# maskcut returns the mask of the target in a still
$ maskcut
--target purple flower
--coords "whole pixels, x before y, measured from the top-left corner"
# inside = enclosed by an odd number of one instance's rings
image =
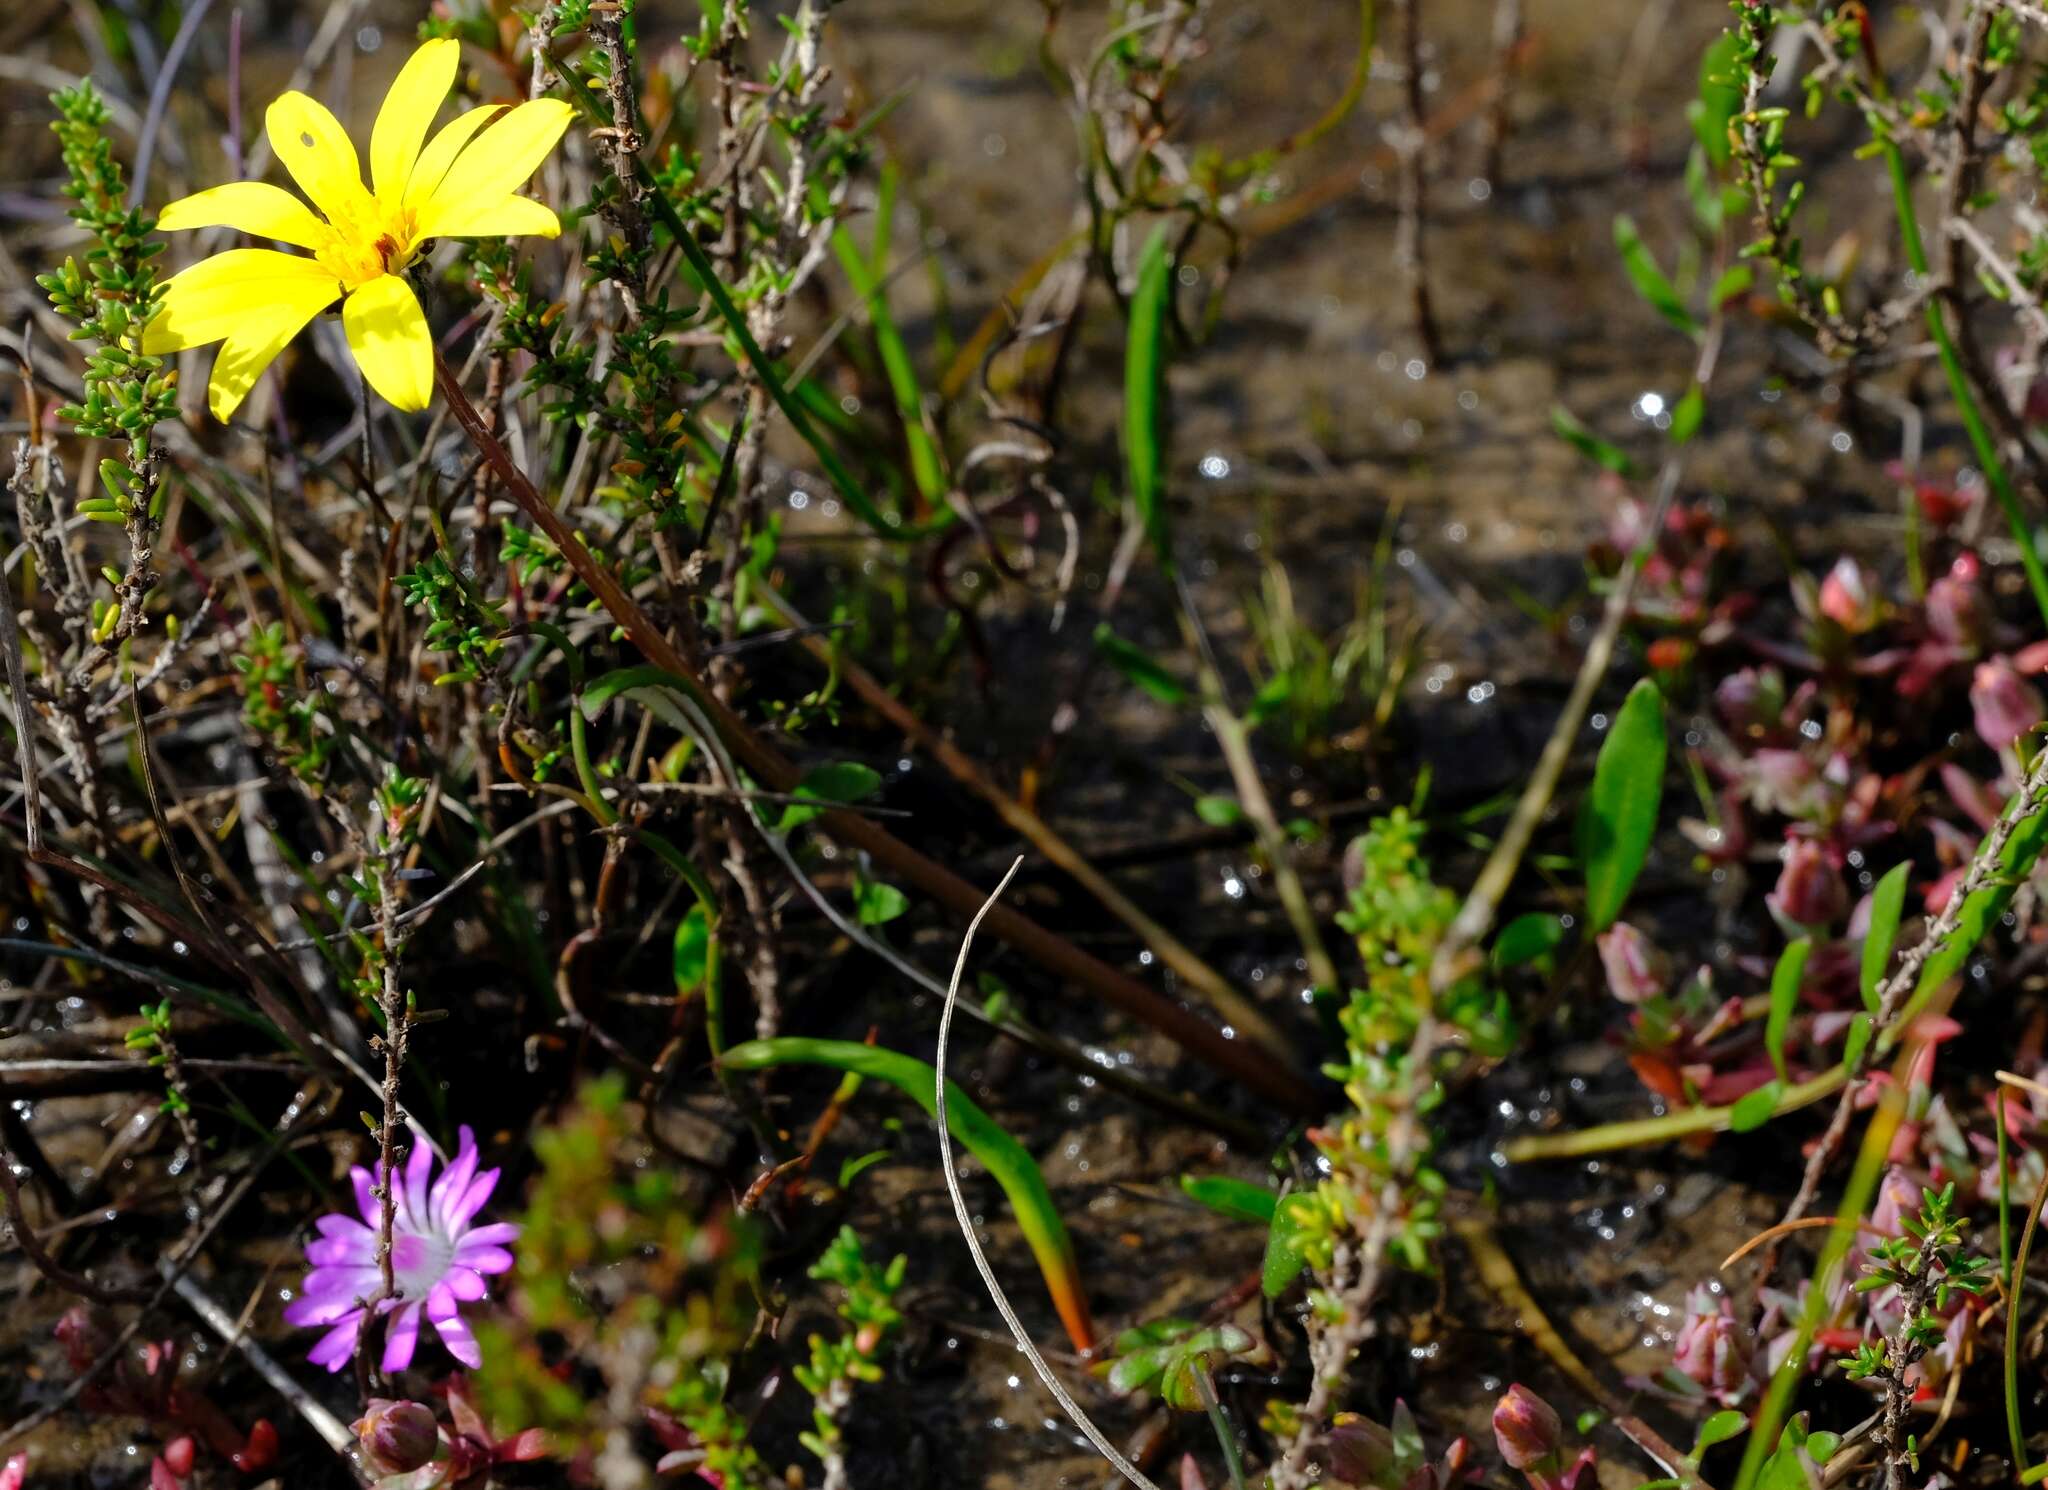
[[[434,1324],[451,1355],[473,1369],[481,1364],[481,1353],[457,1306],[486,1297],[485,1277],[510,1271],[514,1258],[505,1246],[518,1237],[516,1224],[471,1225],[500,1177],[497,1168],[477,1172],[478,1156],[472,1129],[462,1126],[457,1154],[430,1185],[433,1154],[417,1136],[402,1174],[394,1180],[393,1273],[399,1297],[379,1301],[377,1312],[391,1314],[381,1363],[386,1373],[406,1369],[415,1354],[422,1312]],[[382,1290],[376,1254],[382,1212],[370,1171],[358,1165],[350,1171],[361,1219],[340,1213],[322,1216],[316,1223],[320,1236],[305,1249],[310,1268],[299,1296],[285,1309],[285,1321],[296,1326],[333,1326],[309,1353],[308,1360],[339,1373],[353,1356],[365,1319],[365,1304]]]

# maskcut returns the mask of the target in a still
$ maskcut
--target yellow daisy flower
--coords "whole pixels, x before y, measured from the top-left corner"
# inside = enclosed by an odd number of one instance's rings
[[[433,345],[426,319],[403,273],[430,238],[559,234],[559,220],[546,204],[515,194],[559,140],[573,115],[568,103],[551,99],[468,110],[426,141],[429,127],[454,82],[460,43],[442,38],[421,45],[402,69],[380,108],[370,139],[371,189],[365,189],[355,148],[331,111],[303,93],[287,92],[269,106],[265,126],[273,151],[319,214],[280,187],[256,181],[233,182],[174,201],[162,210],[157,226],[170,230],[223,226],[309,250],[311,258],[258,247],[229,250],[197,263],[167,280],[163,305],[144,332],[144,352],[157,355],[222,341],[208,385],[209,408],[224,423],[282,349],[313,317],[340,299],[346,339],[369,385],[401,411],[425,408],[433,385]]]

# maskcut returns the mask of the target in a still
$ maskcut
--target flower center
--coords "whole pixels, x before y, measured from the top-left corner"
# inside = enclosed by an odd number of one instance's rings
[[[405,1300],[420,1300],[443,1277],[452,1261],[454,1249],[450,1240],[437,1233],[422,1234],[396,1229],[393,1236],[392,1261],[394,1278]]]
[[[360,199],[335,214],[327,224],[327,241],[315,250],[315,259],[335,275],[349,292],[383,275],[402,273],[415,255],[414,214],[398,203],[384,203],[364,192]]]

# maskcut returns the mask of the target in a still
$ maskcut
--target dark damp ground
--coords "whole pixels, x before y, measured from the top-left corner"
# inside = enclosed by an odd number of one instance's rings
[[[1320,630],[1346,621],[1390,520],[1392,621],[1426,638],[1387,739],[1368,752],[1272,768],[1288,812],[1343,808],[1308,874],[1325,913],[1337,904],[1336,850],[1367,808],[1408,800],[1420,769],[1433,771],[1431,810],[1449,812],[1519,786],[1563,698],[1586,621],[1546,628],[1529,605],[1588,615],[1581,555],[1614,495],[1549,428],[1560,403],[1610,438],[1654,454],[1644,395],[1675,401],[1693,354],[1631,294],[1612,249],[1612,217],[1626,209],[1667,249],[1682,229],[1685,120],[1701,50],[1725,19],[1720,7],[1579,0],[1533,6],[1501,179],[1482,180],[1470,121],[1432,144],[1428,265],[1449,362],[1422,369],[1393,255],[1392,84],[1377,80],[1358,114],[1286,169],[1292,193],[1259,210],[1213,337],[1172,372],[1178,502],[1191,582],[1220,650],[1236,657],[1249,642],[1245,603],[1273,565]],[[1646,1111],[1642,1090],[1587,1017],[1456,1096],[1444,1167],[1462,1190],[1497,1184],[1497,1236],[1553,1324],[1610,1383],[1658,1367],[1686,1289],[1783,1207],[1798,1159],[1779,1141],[1500,1174],[1486,1156],[1512,1126],[1583,1123]],[[1243,842],[1199,825],[1187,793],[1228,789],[1221,762],[1204,732],[1085,662],[1115,533],[1093,522],[1064,630],[1050,635],[1043,600],[998,605],[986,616],[990,683],[962,675],[950,718],[965,745],[1009,774],[1039,748],[1056,701],[1072,694],[1080,718],[1039,793],[1042,810],[1178,934],[1268,1002],[1305,1042],[1293,941]],[[963,0],[854,0],[834,16],[833,65],[871,101],[907,89],[882,134],[937,248],[957,337],[1074,224],[1073,124],[1037,68],[1038,7]],[[844,1214],[876,1253],[909,1252],[908,1341],[900,1373],[868,1394],[851,1427],[857,1485],[1098,1486],[1108,1477],[1009,1348],[953,1229],[928,1127],[891,1094],[863,1093],[834,1144],[845,1154],[890,1149],[843,1206],[793,1221],[775,1249],[801,1264]],[[1262,1164],[970,1029],[957,1050],[959,1074],[1040,1159],[1075,1236],[1098,1318],[1110,1326],[1203,1310],[1257,1268],[1262,1238],[1181,1198],[1178,1174]],[[1843,452],[1824,397],[1757,397],[1779,351],[1750,321],[1737,326],[1686,490],[1725,497],[1748,543],[1776,525],[1812,563],[1839,537],[1876,532],[1867,490],[1887,450]],[[1360,1405],[1408,1398],[1434,1446],[1456,1431],[1482,1438],[1492,1395],[1521,1378],[1582,1409],[1455,1245],[1440,1280],[1407,1281],[1357,1371]],[[1325,3],[1219,7],[1188,91],[1183,135],[1246,151],[1300,128],[1341,89],[1356,11]],[[839,947],[810,967],[792,957],[792,1027],[929,1052],[937,1010],[863,957]],[[917,812],[905,833],[986,882],[1014,846],[927,763],[894,773],[889,802]],[[1141,1029],[1055,998],[1014,957],[986,957],[1060,1031],[1231,1108],[1253,1111]],[[1121,350],[1112,316],[1094,315],[1069,376],[1071,490],[1082,495],[1111,456]],[[64,1379],[47,1334],[63,1304],[10,1261],[19,1300],[0,1320],[0,1417],[31,1410]],[[1427,7],[1432,111],[1476,118],[1492,4],[1443,0]],[[136,1484],[133,1425],[66,1417],[36,1437],[37,1483]],[[273,1295],[303,1216],[258,1199],[244,1212],[211,1283],[228,1307]],[[135,1102],[94,1097],[41,1103],[32,1117],[46,1150],[75,1177],[100,1164]],[[36,88],[0,81],[4,138],[33,142],[0,167],[0,198],[17,207],[51,189]],[[1026,874],[1015,900],[1111,959],[1145,973],[1128,938],[1053,877]],[[245,96],[263,100],[296,63],[315,16],[275,5],[251,16]],[[1269,1312],[1262,1321],[1283,1365],[1226,1376],[1227,1406],[1255,1420],[1267,1395],[1302,1395],[1297,1324]],[[361,108],[397,64],[411,11],[380,2],[366,11],[347,91]],[[0,23],[11,56],[79,67],[62,5]],[[1041,1340],[1058,1331],[1014,1230],[991,1215],[997,1264]],[[505,1132],[524,1128],[511,1051],[481,1050],[466,1075]],[[96,1203],[150,1206],[167,1178],[156,1154],[118,1157]],[[247,1371],[179,1319],[179,1338],[229,1401],[254,1399]],[[1169,647],[1163,598],[1141,581],[1117,613],[1126,635]],[[920,350],[936,339],[928,281],[899,280],[899,315]],[[950,961],[952,929],[921,917],[900,938],[930,966]],[[1477,857],[1455,831],[1432,840],[1441,878],[1458,885]],[[1652,1476],[1616,1438],[1601,1437],[1609,1490]],[[251,1327],[289,1363],[305,1346],[259,1301]],[[48,229],[15,221],[11,291]],[[295,1488],[332,1477],[310,1447],[282,1479]],[[789,1080],[791,1115],[806,1122],[826,1084]],[[1214,1457],[1206,1423],[1185,1417],[1166,1436]],[[1106,1428],[1128,1437],[1142,1419],[1092,1393]],[[49,1050],[45,1034],[0,1040],[0,1057]],[[1671,852],[1650,878],[1682,891],[1683,859]],[[765,1413],[776,1429],[795,1426],[793,1388]],[[1604,995],[1583,971],[1567,994],[1595,1009]],[[89,1023],[90,1003],[73,1000],[43,1018]],[[890,766],[898,742],[874,735],[874,759]],[[816,1320],[800,1311],[784,1327],[798,1341]],[[985,1183],[969,1199],[1000,1211]]]

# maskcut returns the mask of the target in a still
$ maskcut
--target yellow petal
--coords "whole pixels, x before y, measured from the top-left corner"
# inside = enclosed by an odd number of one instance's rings
[[[378,197],[388,203],[401,199],[429,126],[452,87],[459,63],[460,43],[450,37],[427,41],[413,53],[388,91],[374,124],[370,144],[372,183]]]
[[[444,222],[460,220],[483,208],[493,208],[529,178],[563,135],[574,112],[570,105],[558,99],[540,99],[520,104],[485,130],[463,151],[433,194],[419,209],[416,228],[418,238],[440,236]]]
[[[449,211],[439,218],[434,232],[437,236],[457,238],[527,235],[555,238],[560,234],[560,222],[554,211],[543,203],[526,197],[506,196],[494,204],[469,210]]]
[[[153,356],[209,343],[230,336],[246,321],[262,321],[276,312],[296,315],[299,326],[339,297],[342,288],[333,273],[311,259],[268,249],[230,249],[191,266],[166,282],[164,302],[144,332],[143,350]]]
[[[410,287],[399,276],[383,275],[356,289],[343,304],[343,320],[348,342],[370,386],[396,408],[410,413],[427,407],[433,382],[433,343],[424,315]]]
[[[275,185],[253,181],[232,182],[179,199],[165,206],[158,218],[159,229],[174,230],[227,226],[257,237],[277,240],[314,250],[324,245],[329,234],[305,203]]]
[[[269,106],[266,116],[266,131],[273,150],[302,191],[330,222],[339,224],[364,217],[370,203],[363,184],[357,154],[345,131],[329,110],[305,94],[294,91],[283,94]]]
[[[466,111],[441,129],[421,153],[413,167],[404,191],[404,206],[416,209],[424,205],[445,178],[451,166],[478,130],[507,111],[501,106],[491,105]]]
[[[216,419],[225,423],[289,341],[324,307],[324,301],[321,305],[277,304],[241,318],[218,352],[208,384],[208,406]]]

